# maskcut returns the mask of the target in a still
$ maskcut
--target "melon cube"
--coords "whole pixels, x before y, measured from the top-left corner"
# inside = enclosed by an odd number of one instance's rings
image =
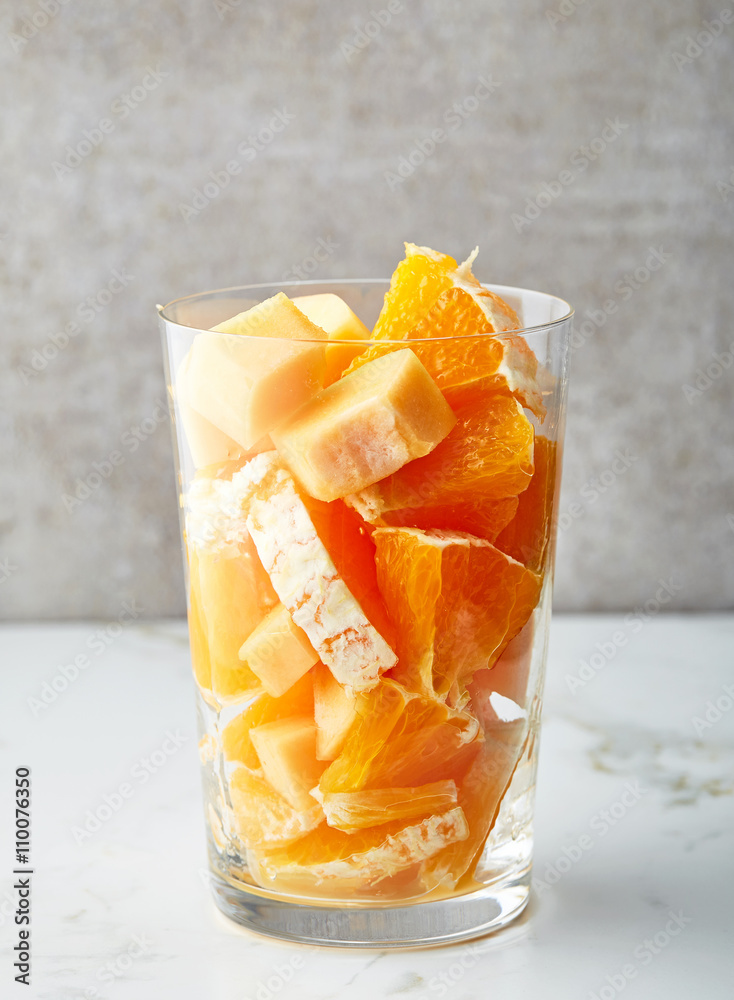
[[[261,439],[288,417],[322,387],[325,373],[325,332],[306,318],[282,292],[272,298],[206,332],[196,336],[191,347],[186,383],[187,402],[195,411],[247,451]]]
[[[250,736],[266,778],[272,786],[294,808],[305,812],[313,808],[314,800],[309,793],[316,785],[326,765],[316,759],[316,726],[310,717],[288,717],[250,729]]]
[[[354,358],[364,350],[363,346],[349,346],[349,341],[368,341],[371,335],[369,330],[342,298],[332,292],[294,297],[293,302],[310,320],[325,331],[329,337],[329,343],[326,347],[326,373],[325,384],[329,385],[338,379]]]
[[[356,699],[351,697],[325,666],[321,665],[314,670],[314,707],[316,730],[316,755],[318,760],[329,761],[334,760],[341,750],[349,731],[357,716],[356,709]]]
[[[428,454],[447,436],[456,422],[456,417],[425,368],[412,351],[407,348],[374,359],[315,395],[271,435],[273,443],[306,493],[323,501],[330,501],[356,492],[390,475],[412,460]]]
[[[176,374],[174,392],[180,417],[195,467],[199,469],[211,465],[240,458],[244,453],[243,448],[203,416],[195,411],[190,404],[188,389],[191,352],[189,351],[181,363]]]
[[[283,604],[279,604],[258,624],[239,650],[239,656],[260,680],[267,693],[278,698],[287,691],[319,660],[318,654],[313,648],[305,632],[294,623],[287,609]]]

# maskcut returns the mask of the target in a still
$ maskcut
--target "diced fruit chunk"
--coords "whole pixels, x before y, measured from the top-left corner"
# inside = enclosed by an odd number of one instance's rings
[[[415,824],[405,825],[397,822],[348,834],[324,824],[286,848],[247,854],[250,867],[261,885],[281,891],[308,889],[314,892],[332,894],[342,891],[369,890],[397,873],[415,871],[418,866],[450,845],[466,840],[470,833],[462,808],[455,807],[443,813],[431,816]],[[425,891],[433,886],[422,884],[418,873],[417,892]]]
[[[356,718],[356,701],[336,680],[328,669],[322,664],[314,668],[313,678],[314,694],[314,715],[316,727],[316,755],[319,760],[330,761],[334,759],[341,749]]]
[[[424,367],[410,349],[406,348],[372,361],[318,393],[271,435],[274,443],[305,492],[326,502],[357,492],[395,472],[411,461],[429,454],[449,433],[456,422],[454,414]]]
[[[541,388],[539,384],[537,358],[522,336],[507,335],[500,337],[492,335],[505,327],[495,325],[486,315],[487,301],[502,302],[485,289],[471,293],[459,287],[452,287],[441,293],[427,314],[404,334],[406,341],[451,403],[452,390],[479,380],[499,391],[511,392],[525,406],[529,407],[539,417],[544,416]],[[377,342],[352,360],[346,375],[376,358],[400,348],[400,343]],[[550,375],[543,369],[546,382]]]
[[[213,694],[221,704],[242,699],[262,690],[260,679],[239,658],[238,653],[243,642],[277,601],[271,586],[249,538],[243,545],[244,551],[233,558],[228,558],[206,551],[198,551],[200,616],[198,625],[205,630],[205,639],[209,653]]]
[[[312,676],[308,673],[282,696],[275,698],[266,693],[259,695],[247,708],[228,723],[222,731],[221,739],[223,752],[226,760],[241,763],[252,769],[258,769],[260,765],[259,759],[250,738],[250,731],[256,727],[281,719],[296,716],[313,716],[314,702]]]
[[[487,542],[464,533],[406,528],[381,528],[376,531],[378,581],[397,623],[399,663],[393,675],[409,688],[430,696],[434,694],[460,708],[467,699],[466,687],[476,671],[493,665],[512,638],[521,630],[538,601],[541,578]]]
[[[249,493],[247,527],[274,588],[296,624],[303,628],[322,661],[329,667],[338,681],[357,690],[366,690],[375,686],[381,672],[393,666],[398,658],[383,637],[369,620],[360,604],[337,571],[330,554],[320,537],[290,474],[275,453],[267,452],[256,457],[234,476],[238,489]]]
[[[467,502],[477,508],[510,496],[516,496],[528,487],[533,471],[534,429],[514,397],[471,384],[458,390],[451,403],[457,417],[457,424],[445,439],[429,454],[412,462],[391,476],[346,499],[366,520],[378,522],[383,512],[408,508],[445,506]]]
[[[325,332],[307,319],[283,293],[279,294],[214,328],[215,332],[199,333],[191,346],[188,368],[186,393],[189,404],[203,417],[247,451],[322,387],[325,370]]]
[[[196,468],[200,469],[214,464],[237,459],[243,454],[243,448],[235,441],[190,406],[188,386],[190,375],[189,371],[191,356],[190,350],[179,366],[175,381],[175,396],[186,439]]]
[[[280,603],[256,627],[240,648],[239,657],[260,680],[267,693],[275,697],[282,695],[318,661],[319,657],[311,645],[305,632],[294,623],[286,607]]]
[[[357,792],[329,793],[317,796],[321,802],[327,822],[330,826],[348,833],[365,827],[376,826],[396,820],[403,820],[443,812],[457,804],[457,789],[453,780],[444,780],[416,787],[411,787],[365,790]]]
[[[316,732],[313,720],[307,717],[290,717],[252,728],[250,736],[266,778],[275,790],[295,809],[306,811],[312,807],[314,800],[309,793],[317,783],[325,765],[316,759]]]
[[[369,330],[341,297],[333,293],[322,293],[310,295],[294,297],[292,301],[312,322],[323,329],[329,335],[329,342],[326,347],[326,372],[325,385],[329,385],[339,377],[355,356],[361,352],[361,347],[350,346],[349,341],[369,340],[371,335]]]
[[[377,688],[357,697],[357,721],[350,731],[341,752],[321,775],[319,786],[322,793],[343,792],[420,785],[451,778],[456,779],[463,774],[478,751],[479,726],[476,719],[467,713],[453,710],[434,698],[425,698],[410,693],[401,685],[392,680],[383,679]]]
[[[322,808],[313,798],[308,809],[295,809],[265,780],[245,767],[238,767],[231,776],[229,783],[235,823],[238,834],[248,847],[281,847],[293,842],[317,827],[324,819]]]

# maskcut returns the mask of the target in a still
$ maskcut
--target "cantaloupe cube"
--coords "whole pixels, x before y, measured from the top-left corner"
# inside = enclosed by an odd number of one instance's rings
[[[321,500],[330,501],[356,492],[395,472],[408,462],[429,453],[446,437],[456,422],[456,417],[424,367],[413,352],[407,348],[376,358],[315,395],[271,435],[273,442],[293,474],[307,493]]]
[[[294,623],[287,609],[283,604],[279,604],[269,613],[244,642],[239,652],[240,659],[246,662],[251,671],[258,676],[267,693],[278,698],[291,688],[319,659],[318,653],[314,650],[305,632]]]
[[[316,755],[319,760],[330,761],[336,758],[344,743],[350,729],[356,718],[356,700],[347,693],[324,665],[320,665],[314,669],[314,708],[316,728]]]
[[[186,389],[187,401],[194,410],[247,451],[297,409],[322,387],[325,373],[325,332],[305,317],[282,292],[272,298],[214,328],[214,332],[202,333],[196,336],[191,347]]]
[[[368,341],[371,335],[369,330],[342,298],[332,292],[294,297],[293,302],[309,319],[327,333],[330,341],[326,348],[326,372],[325,385],[329,385],[338,379],[354,358],[364,350],[363,346],[349,346],[349,341]]]
[[[326,765],[316,759],[316,726],[310,717],[289,717],[250,729],[250,737],[256,751],[265,776],[272,786],[294,808],[305,812],[313,807],[314,800],[309,793],[315,786]]]
[[[175,376],[174,393],[185,434],[196,469],[242,457],[245,449],[191,407],[189,399],[189,390],[191,351],[189,351],[181,363]]]

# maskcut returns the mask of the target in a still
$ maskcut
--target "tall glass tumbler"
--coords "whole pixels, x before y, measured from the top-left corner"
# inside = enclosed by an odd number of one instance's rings
[[[557,499],[560,480],[571,307],[555,296],[517,288],[486,285],[518,311],[523,329],[501,334],[371,341],[309,325],[281,292],[302,309],[326,292],[340,297],[371,331],[389,284],[383,280],[246,286],[189,296],[159,308],[175,437],[192,662],[198,693],[201,762],[213,893],[221,911],[259,933],[291,941],[378,948],[447,943],[479,936],[512,921],[528,902],[533,841],[533,806],[541,704],[551,605]]]

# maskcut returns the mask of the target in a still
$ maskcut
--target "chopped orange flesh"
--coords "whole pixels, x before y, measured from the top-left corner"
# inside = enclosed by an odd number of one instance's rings
[[[390,672],[409,689],[460,705],[475,671],[494,665],[506,646],[522,628],[539,599],[540,578],[486,541],[460,533],[386,527],[376,531],[378,582],[397,624],[399,664]]]

